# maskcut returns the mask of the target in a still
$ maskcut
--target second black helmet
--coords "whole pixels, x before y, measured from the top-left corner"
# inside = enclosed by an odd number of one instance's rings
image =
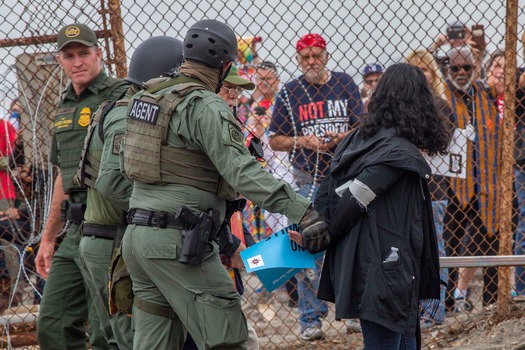
[[[130,61],[127,81],[142,86],[143,83],[153,78],[159,77],[175,68],[181,64],[183,55],[183,42],[171,36],[156,36],[143,41],[135,50]]]

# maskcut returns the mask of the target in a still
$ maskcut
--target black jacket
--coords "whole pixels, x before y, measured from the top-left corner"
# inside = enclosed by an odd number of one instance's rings
[[[377,134],[367,139],[363,138],[359,130],[354,131],[345,138],[338,147],[331,166],[331,174],[320,186],[314,206],[329,221],[333,240],[327,250],[317,297],[336,303],[336,319],[360,318],[372,321],[399,333],[414,335],[419,316],[419,301],[423,299],[439,299],[439,262],[428,182],[430,168],[418,149],[407,139],[397,136],[395,129],[381,129]],[[377,196],[368,206],[366,210],[347,197],[352,197],[348,189],[342,199],[334,192],[336,188],[351,179],[358,179],[369,187]],[[399,260],[392,262],[384,262],[393,248],[398,248]]]

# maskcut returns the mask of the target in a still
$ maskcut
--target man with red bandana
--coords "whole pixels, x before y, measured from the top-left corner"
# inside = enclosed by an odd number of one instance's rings
[[[329,59],[326,40],[319,34],[309,33],[300,38],[296,45],[296,59],[303,75],[285,84],[276,100],[270,127],[270,146],[275,151],[285,151],[290,153],[296,187],[299,193],[308,197],[313,201],[320,181],[327,175],[335,147],[355,125],[363,109],[358,87],[350,76],[342,72],[334,72],[327,69],[326,65]],[[328,306],[316,298],[322,256],[317,259],[317,268],[298,274],[299,309],[302,339],[307,340],[323,339],[321,318],[327,314]]]

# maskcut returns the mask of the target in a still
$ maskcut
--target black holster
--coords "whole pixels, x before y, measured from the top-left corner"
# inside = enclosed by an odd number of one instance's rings
[[[61,208],[60,219],[64,222],[68,220],[75,224],[80,225],[84,219],[84,213],[86,209],[86,203],[72,203],[68,200],[61,201]]]
[[[84,219],[84,213],[86,209],[86,203],[70,203],[69,206],[68,214],[68,218],[72,223],[77,224],[81,224]]]
[[[182,231],[183,235],[183,243],[181,255],[179,262],[183,264],[193,265],[197,265],[202,262],[208,242],[216,238],[216,232],[213,217],[204,212],[200,212],[198,216],[194,214],[186,207],[181,207],[179,214],[188,224],[189,229]]]

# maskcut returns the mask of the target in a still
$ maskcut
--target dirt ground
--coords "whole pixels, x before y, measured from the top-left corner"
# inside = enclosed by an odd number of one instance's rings
[[[498,350],[502,349],[509,350],[525,350],[525,299],[514,300],[510,306],[510,311],[507,317],[502,322],[495,322],[495,316],[496,310],[495,306],[486,308],[480,312],[476,311],[468,314],[457,315],[456,317],[448,317],[443,325],[434,327],[428,332],[424,334],[425,343],[428,349],[453,349],[476,350]]]
[[[361,333],[348,334],[345,323],[334,320],[333,304],[329,314],[323,322],[323,327],[326,337],[322,341],[307,342],[300,340],[297,308],[288,307],[288,294],[283,290],[277,290],[270,294],[255,291],[261,286],[255,276],[244,275],[245,283],[244,309],[249,322],[253,325],[259,337],[261,350],[287,349],[321,349],[325,350],[348,349],[363,349]],[[481,274],[477,273],[472,282],[473,289],[471,298],[475,305],[475,309],[471,312],[462,314],[452,313],[447,313],[444,324],[430,328],[422,334],[423,349],[501,350],[525,350],[525,299],[513,299],[508,316],[502,322],[495,322],[495,316],[496,310],[495,305],[484,309],[481,305]]]
[[[456,314],[447,316],[444,325],[435,326],[422,334],[423,344],[424,349],[504,350],[525,350],[525,300],[520,301],[513,301],[508,318],[500,323],[494,322],[495,307],[485,309],[480,312],[476,311],[466,314]],[[348,334],[344,323],[336,321],[329,316],[322,326],[326,336],[322,341],[308,342],[300,340],[297,309],[291,309],[287,306],[279,308],[275,305],[282,296],[267,304],[261,302],[256,309],[250,305],[246,305],[245,309],[248,319],[254,326],[259,337],[261,349],[324,349],[328,350],[343,349],[363,349],[361,334]],[[288,312],[287,316],[282,319],[277,315]]]
[[[244,274],[246,292],[243,298],[243,307],[249,323],[254,327],[259,337],[260,350],[279,350],[312,349],[331,350],[363,348],[361,333],[348,333],[345,323],[335,320],[333,304],[327,317],[323,321],[323,329],[326,336],[322,341],[307,342],[300,340],[297,308],[288,306],[288,294],[283,290],[278,290],[268,294],[257,289],[261,286],[257,277]],[[512,302],[508,316],[501,322],[495,322],[495,306],[487,308],[481,307],[481,295],[480,273],[474,277],[471,299],[476,307],[472,312],[460,314],[448,313],[443,325],[435,326],[423,333],[423,349],[498,350],[525,350],[525,298],[516,298]],[[8,340],[4,330],[0,342],[0,349],[8,349],[8,342],[16,349],[32,350],[40,347],[31,345],[36,343],[36,334],[34,324],[20,324],[11,326]],[[33,306],[9,310],[3,316],[9,314],[38,313],[38,308]]]

